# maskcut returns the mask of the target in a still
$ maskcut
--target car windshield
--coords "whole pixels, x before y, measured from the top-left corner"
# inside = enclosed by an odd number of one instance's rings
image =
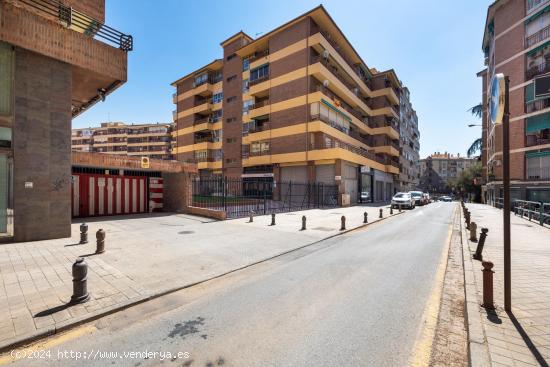
[[[411,195],[414,197],[421,197],[422,195],[422,193],[420,192],[411,192]]]
[[[398,193],[393,197],[396,198],[408,198],[409,195],[405,193]]]

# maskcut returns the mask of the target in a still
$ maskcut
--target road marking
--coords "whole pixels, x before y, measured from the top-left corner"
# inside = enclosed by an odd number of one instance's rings
[[[50,349],[56,346],[90,333],[95,331],[98,329],[93,325],[85,325],[78,328],[59,334],[38,342],[29,346],[14,349],[10,352],[6,352],[3,356],[0,356],[0,366],[16,361],[17,355],[21,356],[19,360],[25,359],[25,356],[33,356],[33,351],[35,356],[40,354],[37,352]]]
[[[410,361],[409,366],[429,366],[433,343],[438,320],[443,284],[446,271],[454,221],[457,213],[456,206],[452,216],[453,220],[449,227],[446,244],[443,248],[440,262],[439,262],[435,277],[435,280],[424,310],[422,317],[421,329],[415,343]]]

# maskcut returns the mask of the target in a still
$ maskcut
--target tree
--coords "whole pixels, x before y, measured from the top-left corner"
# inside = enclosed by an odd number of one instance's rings
[[[467,156],[470,157],[479,152],[481,153],[483,144],[482,139],[483,138],[477,138],[471,145],[468,149],[467,152]],[[469,111],[475,116],[478,118],[482,118],[482,115],[483,107],[481,103],[475,106],[474,106],[467,111]]]
[[[472,194],[475,196],[475,200],[479,202],[481,198],[481,183],[474,179],[481,177],[482,173],[482,168],[480,162],[476,162],[468,168],[462,171],[456,181],[450,182],[450,184],[453,188],[453,190],[460,193],[464,196],[467,194]]]
[[[481,118],[482,116],[483,107],[481,103],[477,104],[479,105],[474,106],[467,111],[469,111],[473,114],[472,115],[476,116],[477,118]]]

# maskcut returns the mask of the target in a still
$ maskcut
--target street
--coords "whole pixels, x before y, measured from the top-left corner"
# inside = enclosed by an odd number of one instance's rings
[[[456,203],[437,202],[411,211],[365,228],[332,238],[231,274],[139,305],[44,340],[29,348],[16,351],[22,356],[34,350],[35,359],[21,358],[15,365],[42,365],[47,362],[53,365],[81,365],[83,359],[95,366],[110,364],[133,366],[158,365],[162,355],[150,355],[148,359],[138,353],[146,352],[172,353],[164,362],[187,366],[310,366],[407,365],[421,353],[430,353],[414,347],[423,331],[425,313],[433,291],[439,287],[437,275],[441,263],[445,260],[451,222]],[[0,364],[10,362],[10,355],[0,356]],[[72,351],[77,354],[58,361]],[[133,352],[137,355],[122,355]]]

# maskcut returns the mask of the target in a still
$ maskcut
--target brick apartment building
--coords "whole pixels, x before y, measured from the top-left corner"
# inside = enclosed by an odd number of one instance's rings
[[[201,68],[182,77],[172,84],[177,89],[174,95],[177,144],[174,152],[178,160],[196,162],[202,176],[221,175],[232,178],[273,180],[277,182],[319,182],[338,185],[339,194],[348,195],[352,204],[361,196],[368,201],[388,200],[394,192],[394,182],[399,172],[399,124],[400,82],[393,70],[379,72],[367,66],[323,7],[319,6],[254,40],[242,31],[221,42],[224,58],[215,60]]]
[[[120,122],[101,123],[101,127],[73,129],[71,138],[73,151],[92,152],[97,152],[133,156],[146,156],[150,158],[165,159],[172,160],[172,147],[174,140],[172,134],[172,128],[173,124],[127,124]]]
[[[476,159],[461,157],[460,154],[454,155],[446,152],[444,153],[437,152],[424,159],[420,160],[420,178],[419,187],[422,191],[432,193],[450,193],[451,189],[450,184],[458,179],[461,173],[465,170],[469,169],[476,161]]]
[[[420,147],[420,135],[418,127],[418,118],[416,112],[413,108],[410,99],[410,90],[406,87],[402,87],[400,98],[400,172],[398,178],[398,190],[403,192],[412,191],[418,187],[420,175],[420,157],[419,153]]]
[[[71,119],[89,108],[95,103],[103,99],[127,80],[127,52],[132,49],[132,37],[105,25],[105,0],[66,0],[62,3],[56,0],[1,0],[0,5],[0,240],[27,241],[71,236]]]
[[[497,0],[489,7],[485,26],[482,46],[485,56],[486,69],[477,74],[483,81],[482,94],[483,108],[483,147],[482,158],[485,180],[483,199],[489,202],[502,195],[502,126],[490,124],[488,113],[491,80],[495,73],[502,73],[510,77],[510,153],[512,198],[550,202],[550,98],[535,99],[533,78],[550,72],[550,0]]]

